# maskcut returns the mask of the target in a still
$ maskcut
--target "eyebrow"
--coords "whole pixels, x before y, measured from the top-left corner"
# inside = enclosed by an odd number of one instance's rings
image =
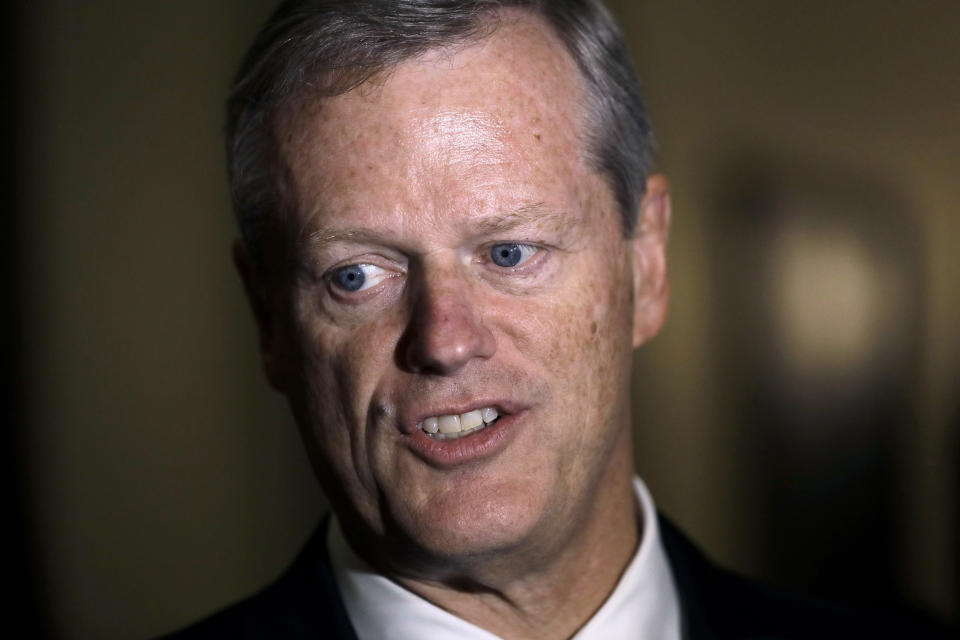
[[[467,221],[464,225],[470,234],[480,236],[508,232],[520,227],[531,226],[540,229],[556,230],[565,228],[581,226],[582,221],[564,211],[545,208],[543,201],[524,205],[507,213],[484,217],[475,221]],[[302,235],[300,245],[308,245],[314,249],[320,249],[341,242],[360,244],[382,244],[384,240],[393,236],[393,231],[382,227],[359,227],[341,229],[321,228]]]
[[[336,230],[322,228],[303,235],[300,240],[299,244],[320,248],[340,242],[350,242],[358,244],[367,244],[382,241],[384,237],[388,237],[391,233],[385,229],[373,228],[351,228]]]
[[[563,211],[545,208],[543,201],[525,205],[509,213],[487,217],[469,225],[474,233],[478,235],[488,235],[493,233],[509,231],[524,226],[531,225],[538,228],[558,229],[571,224],[573,216]]]

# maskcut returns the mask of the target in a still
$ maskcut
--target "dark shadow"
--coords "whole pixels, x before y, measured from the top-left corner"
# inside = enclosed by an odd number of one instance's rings
[[[19,246],[19,240],[25,208],[23,155],[30,142],[25,136],[23,124],[26,107],[22,98],[25,73],[26,44],[22,34],[26,11],[24,3],[17,1],[0,4],[0,38],[3,44],[0,74],[4,81],[3,99],[0,103],[0,143],[5,152],[2,158],[0,192],[2,199],[0,222],[2,273],[6,301],[10,307],[3,314],[2,338],[3,368],[3,449],[10,459],[3,467],[4,504],[7,510],[7,560],[4,600],[4,628],[8,637],[43,638],[53,635],[44,622],[34,523],[30,505],[25,442],[27,430],[24,376],[27,370],[23,345],[28,328],[24,322],[24,295],[21,278],[26,248]]]

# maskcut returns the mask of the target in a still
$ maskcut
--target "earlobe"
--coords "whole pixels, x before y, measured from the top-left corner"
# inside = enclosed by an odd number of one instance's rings
[[[276,312],[269,298],[264,277],[255,267],[249,250],[241,240],[236,240],[232,247],[233,262],[242,280],[247,298],[257,326],[259,346],[263,368],[270,385],[282,393],[285,389],[281,350],[280,327]]]
[[[665,319],[669,300],[669,284],[666,260],[666,251],[671,215],[671,206],[668,181],[663,174],[654,174],[647,179],[646,192],[640,207],[637,229],[632,240],[634,279],[634,325],[633,346],[639,347],[653,337],[660,329]]]

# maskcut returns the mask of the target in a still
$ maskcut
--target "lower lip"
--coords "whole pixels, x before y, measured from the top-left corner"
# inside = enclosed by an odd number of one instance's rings
[[[418,429],[407,436],[409,446],[416,455],[433,466],[444,468],[450,468],[491,457],[503,450],[511,441],[517,430],[519,420],[524,413],[501,416],[497,421],[481,430],[462,437],[437,440]]]

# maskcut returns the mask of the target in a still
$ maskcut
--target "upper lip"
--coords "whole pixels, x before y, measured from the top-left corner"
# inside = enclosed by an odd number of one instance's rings
[[[474,399],[432,407],[428,405],[426,409],[418,409],[415,413],[401,414],[407,416],[399,423],[404,434],[410,434],[416,431],[420,423],[428,418],[446,415],[458,415],[472,411],[490,407],[494,408],[501,416],[516,413],[524,408],[515,401],[503,398]]]

